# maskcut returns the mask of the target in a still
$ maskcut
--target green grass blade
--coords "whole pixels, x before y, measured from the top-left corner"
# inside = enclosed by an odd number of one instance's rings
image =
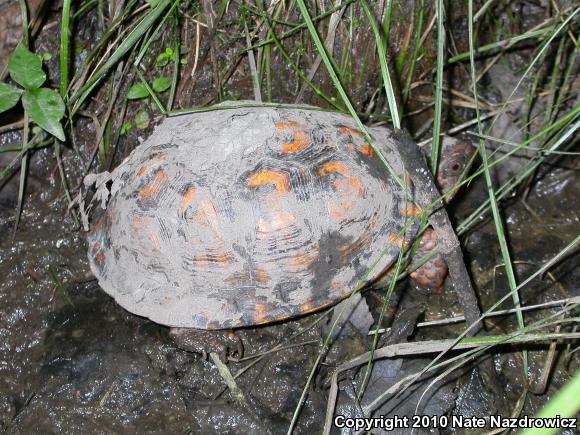
[[[392,20],[393,0],[386,0],[384,18],[383,30],[385,37],[385,43],[387,47],[388,47],[390,35]]]
[[[174,52],[176,53],[175,59],[173,63],[171,89],[170,87],[166,108],[166,112],[171,111],[174,103],[177,86],[179,79],[180,68],[181,64],[180,45],[180,35],[181,27],[179,24],[179,15],[177,10],[173,8],[173,12],[174,18],[178,24],[173,27],[172,43]]]
[[[405,191],[408,189],[395,173],[374,143],[365,126],[362,122],[350,100],[335,70],[334,64],[331,60],[316,29],[307,8],[304,0],[297,0],[297,4],[309,31],[311,37],[324,63],[335,88],[339,94],[348,111],[358,128],[363,134],[380,159],[383,164],[390,174]]]
[[[550,47],[551,43],[568,25],[580,11],[580,7],[578,7],[555,29],[550,37],[544,42],[542,47],[528,66],[522,75],[512,91],[491,123],[487,131],[490,132],[495,124],[495,123],[505,111],[509,103],[530,72],[532,71],[539,59],[541,59],[545,51]]]
[[[553,418],[557,416],[563,418],[575,418],[580,410],[580,378],[580,372],[577,372],[574,376],[548,403],[535,417],[544,419],[549,418]],[[522,435],[551,435],[561,430],[561,428],[529,428],[522,432]]]
[[[59,60],[60,74],[60,94],[64,101],[65,100],[69,82],[69,42],[70,20],[70,14],[71,0],[63,0],[61,27]]]
[[[445,21],[443,0],[437,0],[436,4],[437,16],[437,59],[436,72],[435,95],[434,121],[433,126],[433,135],[431,153],[431,169],[433,174],[437,173],[441,133],[442,91],[444,65],[445,27],[444,25]]]
[[[144,18],[140,21],[120,44],[103,66],[99,68],[91,78],[85,83],[83,87],[72,96],[70,100],[74,105],[71,110],[71,116],[76,113],[94,88],[107,73],[117,64],[119,60],[127,54],[132,48],[143,36],[171,3],[171,0],[159,0],[159,3],[146,14]]]
[[[386,95],[394,128],[400,129],[401,126],[399,114],[399,110],[397,107],[397,102],[391,80],[387,61],[386,57],[387,49],[384,39],[372,14],[366,1],[367,0],[360,0],[361,5],[370,24],[375,37],[377,51],[379,58],[381,72]]]
[[[260,0],[258,3],[265,18],[265,21],[268,27],[269,32],[278,50],[291,67],[296,73],[316,94],[322,98],[329,104],[337,110],[342,111],[341,107],[308,79],[292,59],[282,45],[275,32],[270,19],[264,9],[262,9],[262,3]]]
[[[516,315],[519,328],[523,329],[525,326],[521,309],[521,305],[519,295],[516,289],[517,285],[509,249],[507,245],[503,223],[503,219],[500,212],[490,173],[487,155],[483,140],[479,139],[479,151],[484,167],[484,177],[486,182],[491,209],[505,269],[510,289],[515,307],[517,310]],[[473,26],[473,0],[468,0],[468,29],[470,53],[470,67],[472,86],[472,91],[475,103],[475,108],[479,133],[483,134],[483,128],[481,123],[478,98],[475,59],[474,53]],[[523,350],[524,376],[527,380],[528,372],[528,363],[527,352]]]
[[[475,57],[485,53],[496,50],[500,50],[506,47],[525,40],[538,38],[552,31],[554,27],[551,26],[527,32],[517,36],[478,47],[475,53]],[[448,65],[467,60],[468,60],[471,54],[470,51],[458,54],[450,58],[447,63]]]
[[[401,103],[404,105],[408,102],[412,80],[414,76],[415,71],[417,62],[417,54],[419,47],[419,43],[423,32],[424,16],[424,0],[420,0],[419,3],[417,21],[417,25],[414,31],[415,35],[413,49],[411,55],[411,64],[407,73],[407,77],[405,83],[402,95],[403,102]]]
[[[559,128],[563,129],[570,126],[560,138],[551,146],[544,151],[549,153],[557,150],[570,139],[573,139],[576,132],[580,127],[580,123],[577,119],[580,115],[580,106],[577,106],[572,112],[564,116],[559,120],[543,129],[542,131],[530,138],[490,164],[489,167],[493,167],[519,150],[526,147],[530,143],[545,135],[552,133],[555,129]],[[513,180],[509,180],[496,191],[496,199],[499,200],[505,197],[516,187],[530,175],[544,160],[540,157],[536,157],[525,166]],[[490,200],[488,199],[458,225],[457,231],[458,235],[464,234],[479,221],[482,215],[487,212],[490,206]],[[483,171],[482,170],[474,173],[468,180],[463,182],[466,183],[480,175]]]

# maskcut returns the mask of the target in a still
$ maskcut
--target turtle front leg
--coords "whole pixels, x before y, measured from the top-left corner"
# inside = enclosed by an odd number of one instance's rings
[[[439,293],[443,285],[448,274],[448,267],[441,253],[436,253],[433,257],[429,259],[422,265],[409,274],[411,278],[418,286],[428,288],[434,293]],[[433,229],[428,228],[424,233],[417,250],[413,257],[414,263],[420,263],[426,256],[431,254],[438,246],[438,235]]]
[[[441,193],[445,194],[444,203],[449,203],[457,191],[457,186],[476,150],[468,141],[452,140],[445,138],[443,142],[438,172],[435,182]],[[413,259],[415,263],[420,263],[428,255],[434,255],[410,274],[411,278],[419,287],[428,288],[434,293],[439,293],[444,283],[449,270],[447,265],[441,253],[432,254],[439,244],[439,236],[433,229],[428,228],[423,235]]]
[[[468,334],[473,335],[484,326],[480,320],[481,312],[478,305],[477,298],[464,262],[460,244],[443,204],[439,203],[431,212],[429,219],[432,226],[439,236],[439,250],[443,256],[449,268],[449,272],[454,281],[455,288],[467,322],[475,326]],[[425,208],[436,202],[440,195],[434,181],[426,167],[425,161],[420,149],[408,134],[402,131],[398,131],[395,136],[401,141],[400,153],[406,167],[409,171],[413,182],[415,186],[416,200],[419,206]]]
[[[219,330],[204,330],[192,328],[186,328],[174,327],[170,329],[169,335],[180,349],[190,352],[202,354],[203,358],[206,359],[208,354],[213,352],[219,355],[222,361],[240,359],[243,355],[243,346],[239,337],[233,331]]]

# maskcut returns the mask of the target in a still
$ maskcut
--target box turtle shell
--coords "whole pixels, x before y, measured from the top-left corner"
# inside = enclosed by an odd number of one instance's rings
[[[240,102],[214,106],[212,110],[168,118],[112,172],[98,175],[97,196],[100,200],[89,235],[89,262],[102,288],[127,310],[167,326],[206,329],[231,328],[272,322],[308,313],[342,300],[358,285],[376,280],[395,261],[404,239],[413,237],[418,225],[406,225],[412,204],[400,183],[391,175],[349,117],[312,108],[287,108]],[[403,170],[396,137],[389,129],[374,127],[368,131],[393,170],[402,180]]]

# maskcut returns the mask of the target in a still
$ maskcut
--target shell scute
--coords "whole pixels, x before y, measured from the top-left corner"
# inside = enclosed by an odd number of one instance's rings
[[[364,281],[369,282],[377,278],[391,265],[400,249],[417,228],[412,226],[403,234],[406,217],[413,215],[401,187],[365,147],[371,147],[349,117],[308,109],[285,109],[264,106],[232,109],[167,118],[111,175],[110,198],[89,236],[89,261],[100,285],[126,309],[165,325],[211,329],[261,324],[304,314],[338,302]],[[371,137],[385,149],[385,157],[396,173],[402,176],[403,170],[394,140],[388,129],[370,128]],[[380,254],[391,243],[387,256]]]

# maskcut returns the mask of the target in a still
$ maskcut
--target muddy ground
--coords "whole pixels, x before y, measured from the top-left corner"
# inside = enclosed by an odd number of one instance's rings
[[[82,233],[62,224],[67,211],[58,191],[58,182],[49,179],[51,186],[39,185],[38,191],[30,194],[21,227],[12,241],[13,203],[5,204],[2,210],[2,242],[0,252],[0,339],[0,422],[8,433],[111,433],[115,432],[182,433],[208,431],[246,433],[282,433],[287,427],[321,343],[319,327],[310,327],[317,315],[279,325],[241,331],[247,356],[267,350],[282,342],[287,348],[266,356],[239,378],[239,384],[250,404],[249,408],[234,405],[213,362],[180,350],[168,338],[168,329],[125,312],[91,280],[86,258],[86,243]],[[580,180],[573,160],[545,169],[524,205],[515,201],[504,209],[519,280],[524,278],[563,247],[580,230],[580,206],[576,189]],[[423,404],[422,413],[437,414],[452,412],[467,416],[509,413],[522,392],[521,354],[506,351],[491,354],[494,370],[464,370],[459,377],[436,388],[436,393]],[[494,277],[494,267],[502,262],[492,223],[484,222],[465,242],[466,257],[484,308],[505,294],[508,287],[500,269]],[[310,433],[320,429],[323,422],[327,391],[325,380],[334,364],[368,349],[368,341],[353,335],[338,340],[306,401],[296,433]],[[569,258],[552,271],[553,276],[534,281],[522,294],[525,306],[579,294],[577,284],[580,280],[577,258]],[[422,306],[426,318],[441,318],[461,314],[453,289],[446,287],[441,294],[428,296],[407,292],[401,303],[404,308]],[[366,401],[406,374],[416,371],[429,360],[413,358],[400,360],[383,360],[376,364]],[[558,365],[552,376],[546,394],[531,397],[524,413],[531,414],[558,388],[577,367],[576,359]],[[413,340],[440,339],[454,333],[457,328],[419,328]],[[463,214],[473,203],[477,204],[486,195],[481,186],[476,186],[456,204]],[[540,346],[531,353],[531,378],[537,380],[544,366],[545,353]],[[415,401],[384,405],[384,413],[413,414]],[[513,321],[500,319],[487,323],[491,332],[501,334],[513,327]],[[338,405],[338,412],[348,415],[356,414],[345,397]],[[542,312],[525,315],[528,323],[547,314]],[[230,363],[230,368],[234,373],[246,364]],[[49,166],[50,154],[36,156]],[[287,338],[303,329],[307,331],[293,339]]]

